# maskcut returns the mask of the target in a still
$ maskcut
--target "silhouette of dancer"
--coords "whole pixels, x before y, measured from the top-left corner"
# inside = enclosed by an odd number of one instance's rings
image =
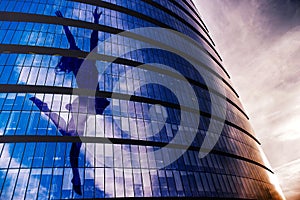
[[[46,103],[35,97],[31,97],[30,100],[47,116],[48,116],[63,136],[83,136],[87,116],[81,113],[92,114],[103,114],[104,109],[111,103],[105,98],[98,97],[92,98],[84,96],[79,96],[71,104],[67,104],[66,107],[72,114],[71,118],[68,124],[65,121],[59,114],[52,112]],[[73,73],[76,78],[78,88],[81,88],[94,90],[96,85],[96,90],[99,91],[98,78],[98,71],[96,67],[96,61],[87,60],[83,66],[82,64],[84,60],[79,58],[63,57],[60,60],[56,68],[56,72]],[[70,151],[70,162],[72,169],[73,177],[71,181],[73,185],[73,189],[77,194],[82,195],[81,188],[81,182],[78,167],[78,160],[82,143],[80,142],[73,142]],[[67,38],[70,45],[69,50],[80,50],[77,46],[74,37],[67,26],[63,26]],[[90,40],[90,52],[98,45],[98,31],[94,30],[93,29]],[[94,19],[94,23],[98,25],[102,12],[98,13],[98,9],[96,7],[93,13]],[[63,17],[61,11],[56,11],[56,15],[59,17]],[[79,70],[85,73],[78,73]]]
[[[99,91],[98,78],[98,71],[96,65],[96,60],[86,60],[83,66],[82,64],[84,60],[79,58],[73,58],[64,56],[60,59],[59,63],[56,67],[56,72],[64,72],[68,73],[73,72],[74,76],[76,77],[76,81],[78,88],[82,88],[86,89],[95,90],[96,85],[96,91]],[[96,97],[95,100],[95,108],[96,114],[102,114],[104,108],[108,106],[110,102],[106,98]],[[69,50],[81,50],[77,46],[74,37],[67,26],[63,26],[67,38],[70,45]],[[93,30],[91,34],[90,41],[90,51],[97,47],[98,43],[98,30]],[[94,23],[98,25],[102,12],[98,13],[98,9],[96,7],[93,13],[94,19]],[[61,11],[55,11],[56,15],[59,17],[63,17]],[[80,68],[80,72],[85,72],[83,73],[78,73]]]

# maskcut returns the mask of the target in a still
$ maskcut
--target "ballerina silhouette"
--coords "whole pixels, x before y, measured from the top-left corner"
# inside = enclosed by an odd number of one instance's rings
[[[72,114],[68,125],[65,120],[56,113],[51,111],[46,103],[35,97],[31,97],[30,99],[39,109],[42,112],[52,121],[62,135],[63,136],[83,136],[87,117],[81,113],[92,114],[103,114],[104,109],[111,103],[105,98],[100,97],[90,98],[86,96],[78,96],[72,103],[65,106],[68,111]],[[86,89],[95,90],[96,85],[96,91],[99,91],[98,76],[98,71],[96,67],[96,61],[87,60],[82,66],[84,59],[62,56],[59,62],[55,69],[57,73],[63,72],[64,73],[73,73],[75,77],[78,88],[82,88]],[[71,181],[73,185],[73,189],[77,194],[82,195],[81,188],[81,182],[78,167],[78,160],[82,143],[80,142],[72,142],[70,153],[70,162],[72,169],[73,177]],[[75,40],[68,26],[63,26],[64,31],[70,45],[69,50],[80,50],[76,44]],[[90,39],[90,51],[97,47],[98,43],[98,31],[93,29]],[[95,8],[93,15],[95,24],[98,24],[102,12],[98,13],[98,8]],[[62,12],[56,10],[55,14],[59,17],[63,18]],[[79,73],[79,70],[85,74]]]

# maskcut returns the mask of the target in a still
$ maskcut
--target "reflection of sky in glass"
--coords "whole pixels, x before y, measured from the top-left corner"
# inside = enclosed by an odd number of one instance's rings
[[[79,160],[79,171],[83,187],[83,198],[138,196],[217,196],[220,191],[230,197],[237,195],[251,196],[252,191],[249,185],[262,183],[253,179],[241,178],[244,176],[257,178],[255,173],[261,169],[248,163],[222,156],[210,155],[199,161],[197,151],[187,150],[178,160],[158,171],[159,163],[168,162],[171,154],[178,150],[170,149],[167,155],[155,155],[151,152],[157,151],[160,147],[130,145],[126,144],[99,144],[87,143],[82,145]],[[69,154],[71,143],[0,143],[0,179],[1,199],[20,199],[25,198],[32,199],[82,198],[73,192],[71,183],[72,173]],[[200,116],[173,108],[134,101],[111,99],[111,104],[102,115],[89,115],[84,136],[130,139],[160,142],[169,142],[178,132],[181,111],[185,119],[192,120]],[[71,115],[65,107],[75,99],[75,95],[20,93],[0,93],[0,135],[33,135],[50,136],[61,135],[53,123],[28,99],[34,95],[47,104],[52,111],[57,112],[66,122],[70,121]],[[98,71],[104,73],[99,79],[99,87],[101,91],[115,91],[122,94],[129,94],[177,104],[180,99],[187,104],[186,98],[188,94],[183,89],[180,96],[176,96],[168,88],[155,84],[145,84],[150,81],[167,82],[179,86],[187,83],[169,76],[142,69],[120,64],[112,64],[104,71],[105,63],[98,61],[97,65]],[[11,84],[68,87],[77,88],[74,74],[58,73],[54,72],[61,56],[26,54],[0,54],[0,84]],[[0,22],[0,43],[50,47],[68,49],[69,45],[61,25],[20,22]],[[61,10],[65,18],[93,22],[92,12],[95,6],[67,1],[50,1],[46,4],[27,1],[10,1],[2,0],[0,4],[0,11],[22,12],[55,16],[55,10]],[[194,67],[184,59],[171,53],[160,50],[145,49],[130,52],[122,57],[141,62],[158,63],[171,66],[186,77],[205,84],[204,80]],[[222,136],[216,146],[217,150],[234,153],[260,162],[252,140],[238,130],[226,125]],[[155,25],[127,14],[100,8],[104,12],[98,23],[117,28],[126,29]],[[70,27],[79,48],[89,52],[91,30],[74,27]],[[131,49],[132,41],[120,36],[117,41],[105,44],[103,49],[97,51],[108,55],[117,55],[118,48]],[[209,96],[208,91],[194,85],[193,88],[199,97],[200,110],[210,114],[210,104],[217,101],[217,94]],[[209,122],[208,118],[201,117],[201,127],[192,146],[200,146],[206,133]],[[228,119],[235,123],[241,123],[241,119],[246,120],[234,106],[228,103]],[[128,1],[122,5],[149,15],[146,9],[141,9],[146,3],[130,4],[135,1]],[[166,23],[199,40],[192,31],[180,26],[171,20],[166,20]],[[99,42],[108,39],[112,34],[99,31]],[[210,81],[217,87],[226,87],[222,81],[211,77]],[[182,127],[187,135],[195,131],[187,125]],[[151,16],[162,21],[170,16],[160,12],[162,16]],[[237,104],[241,104],[228,89],[228,96]],[[122,74],[126,83],[118,83]],[[211,67],[222,74],[218,66]],[[181,140],[184,145],[187,138],[182,136]],[[268,180],[263,173],[259,179]],[[206,58],[205,65],[211,63],[210,59]],[[133,91],[134,86],[140,86],[138,90]],[[240,125],[247,128],[247,123]],[[239,171],[236,166],[242,166]],[[212,76],[209,72],[207,76]]]

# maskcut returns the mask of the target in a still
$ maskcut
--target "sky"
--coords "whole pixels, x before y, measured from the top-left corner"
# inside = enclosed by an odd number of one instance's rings
[[[250,118],[250,122],[254,129],[256,136],[262,144],[262,147],[277,177],[287,200],[300,199],[300,94],[300,0],[194,0],[202,18],[209,30],[211,36],[216,44],[216,48],[223,60],[223,64],[230,75],[234,87],[239,95],[246,112]]]

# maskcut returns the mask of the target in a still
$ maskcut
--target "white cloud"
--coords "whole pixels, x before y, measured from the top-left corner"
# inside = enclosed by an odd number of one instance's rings
[[[300,195],[300,188],[299,184],[300,176],[300,159],[298,159],[293,161],[292,161],[283,165],[279,167],[274,169],[274,171],[277,175],[280,181],[280,184],[285,186],[284,189],[285,195],[287,199],[299,199]]]

